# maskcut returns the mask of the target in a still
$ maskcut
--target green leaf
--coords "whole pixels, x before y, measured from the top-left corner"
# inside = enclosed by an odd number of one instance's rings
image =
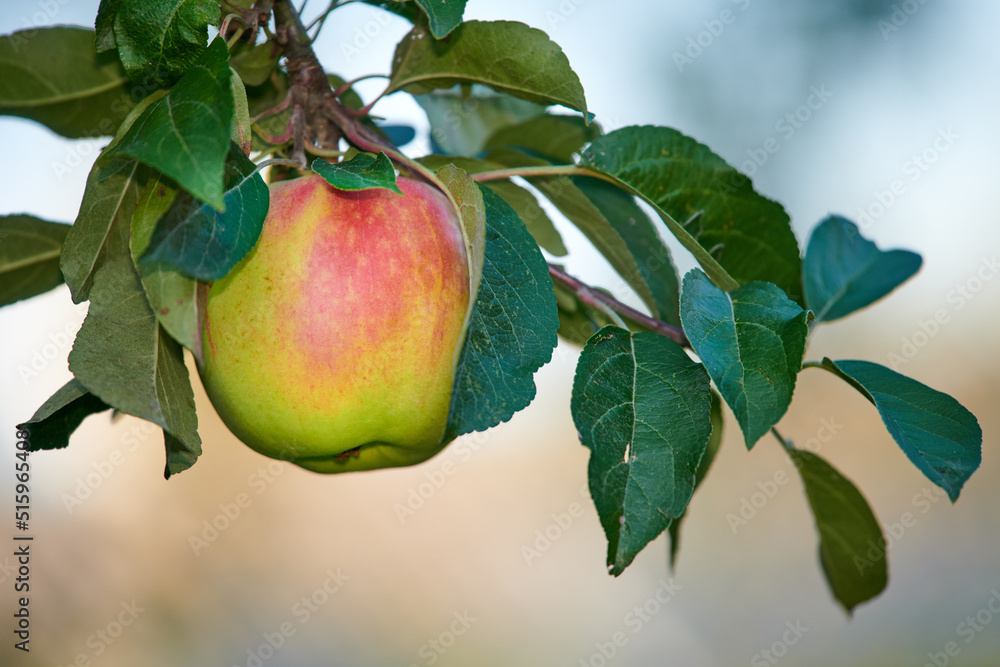
[[[95,22],[96,34],[96,39],[95,48],[99,54],[117,47],[114,34],[114,17],[124,0],[101,0],[99,6]]]
[[[636,291],[641,295],[646,294],[644,300],[655,318],[680,327],[679,308],[679,280],[669,250],[661,239],[652,222],[637,204],[633,196],[613,185],[596,179],[584,177],[573,177],[572,181],[604,217],[624,241],[636,264],[638,275],[633,275],[627,282],[644,285],[646,289]]]
[[[228,51],[224,41],[217,37],[201,60],[189,69],[169,93],[151,105],[136,120],[111,153],[131,156],[167,175],[195,197],[210,204],[219,211],[223,210],[224,174],[226,156],[229,149],[234,111],[234,100],[230,81],[231,70],[228,64]]]
[[[201,361],[201,326],[203,319],[204,305],[198,297],[198,281],[180,273],[167,264],[157,262],[141,263],[138,268],[147,299],[161,325],[174,339],[193,352],[197,360]],[[146,250],[159,220],[167,213],[179,192],[174,184],[161,174],[147,184],[132,217],[130,246],[133,260],[137,260]]]
[[[711,433],[709,377],[701,365],[691,360],[680,346],[665,337],[646,332],[634,333],[609,325],[592,337],[580,356],[573,387],[571,410],[583,444],[592,451],[588,471],[590,490],[608,541],[607,563],[612,574],[618,577],[649,542],[665,531],[671,522],[683,514],[694,491],[697,471]]]
[[[748,450],[784,415],[791,401],[798,372],[801,367],[807,333],[807,313],[773,284],[753,281],[727,294],[713,284],[701,270],[693,269],[684,277],[680,314],[685,334],[740,424]]]
[[[40,407],[28,421],[17,425],[17,428],[28,432],[28,442],[30,451],[48,450],[64,448],[68,445],[70,436],[87,416],[109,409],[108,405],[88,392],[77,380],[73,379],[61,388]]]
[[[795,301],[801,302],[801,263],[797,242],[789,224],[789,218],[781,205],[756,193],[749,180],[702,144],[670,128],[645,126],[623,128],[595,140],[582,154],[580,163],[617,178],[653,205],[677,239],[691,252],[716,284],[727,290],[735,287],[714,265],[719,264],[738,283],[759,280],[774,283]]]
[[[269,189],[256,170],[256,166],[236,144],[231,144],[226,170],[225,212],[220,213],[208,205],[197,201],[185,193],[180,195],[167,213],[159,222],[140,263],[163,262],[175,267],[188,276],[205,281],[214,281],[222,278],[254,247],[261,232],[269,205]]]
[[[633,196],[610,185],[604,187],[590,178],[577,179],[564,176],[541,176],[526,179],[535,187],[568,219],[579,229],[645,303],[655,318],[661,314],[661,305],[666,316],[676,320],[677,280],[668,249],[660,240],[651,222],[635,203]],[[495,149],[488,156],[490,160],[507,167],[546,166],[549,162],[514,149]]]
[[[450,199],[456,207],[456,213],[459,215],[468,263],[470,284],[469,301],[470,305],[465,322],[466,330],[471,319],[481,281],[485,261],[486,227],[487,223],[485,205],[480,188],[465,171],[452,165],[445,165],[438,170],[437,177],[447,190]]]
[[[952,502],[956,501],[964,484],[981,463],[982,430],[975,416],[952,397],[878,364],[855,360],[832,360],[824,358],[822,366],[846,380],[874,404],[890,434],[913,464],[931,481],[946,491]]]
[[[696,472],[694,492],[696,492],[707,474],[718,452],[722,439],[723,429],[722,400],[714,390],[711,390],[711,408],[710,415],[712,426],[712,432],[703,456]],[[669,558],[671,570],[675,569],[680,545],[680,527],[686,515],[686,511],[682,515],[676,518],[670,525],[668,529],[669,537]]]
[[[74,224],[67,234],[60,258],[60,266],[75,304],[88,300],[94,274],[107,258],[127,252],[129,222],[140,192],[139,166],[133,159],[109,159],[101,155],[90,172],[79,212]]]
[[[377,188],[384,188],[403,195],[396,184],[396,175],[392,163],[384,152],[379,152],[377,156],[369,153],[358,153],[353,159],[338,163],[332,163],[320,158],[315,159],[310,167],[337,189],[349,191]]]
[[[267,82],[283,54],[281,46],[275,40],[269,40],[260,44],[250,45],[240,40],[231,50],[230,64],[238,74],[239,77],[246,86],[260,86]]]
[[[813,230],[807,249],[803,267],[803,284],[806,303],[815,313],[817,323],[839,319],[865,307],[885,296],[916,273],[923,262],[919,254],[904,250],[880,251],[875,244],[862,237],[856,225],[840,216],[830,216]]]
[[[160,86],[170,85],[195,66],[205,53],[209,26],[219,22],[219,3],[206,0],[117,0],[112,7],[102,6],[99,12],[97,25],[103,47],[108,46],[107,29],[108,16],[113,12],[114,39],[122,63],[128,75],[133,81]]]
[[[420,20],[420,12],[415,4],[406,0],[361,0],[366,4],[374,6],[397,15],[408,20],[413,24]]]
[[[885,589],[888,579],[888,566],[885,542],[881,528],[867,501],[855,485],[817,455],[807,451],[789,448],[788,452],[801,476],[816,523],[820,539],[820,560],[828,583],[834,596],[849,613],[858,605],[877,596]]]
[[[573,164],[575,154],[579,153],[586,144],[596,139],[601,133],[600,127],[595,123],[587,124],[582,117],[575,116],[544,114],[516,124],[500,128],[484,143],[487,149],[506,148],[517,148],[559,164]]]
[[[567,250],[559,233],[554,224],[539,204],[534,194],[507,180],[494,180],[484,184],[495,193],[505,200],[515,211],[524,223],[528,231],[539,245],[554,256],[563,256],[567,254]]]
[[[553,176],[528,179],[567,219],[575,225],[607,260],[616,271],[651,309],[656,312],[655,299],[629,246],[616,227],[584,192],[577,187],[573,180],[565,176]],[[614,214],[615,223],[620,223],[628,214]]]
[[[466,433],[484,430],[507,420],[517,411],[527,406],[535,396],[534,373],[549,360],[557,341],[558,320],[554,294],[546,263],[537,246],[514,211],[496,194],[480,185],[486,212],[486,234],[484,267],[466,338],[457,367],[445,441]]]
[[[425,12],[429,19],[429,26],[434,37],[439,40],[445,37],[461,24],[467,0],[416,0],[416,4]]]
[[[436,89],[445,89],[461,83],[480,83],[501,92],[541,104],[560,104],[586,113],[586,102],[583,89],[561,48],[549,39],[545,33],[521,23],[506,21],[467,21],[457,28],[446,41],[434,40],[426,26],[417,25],[398,45],[395,53],[388,93],[404,89],[414,94],[426,93]]]
[[[0,115],[12,115],[38,121],[60,135],[71,138],[107,136],[114,134],[122,120],[134,104],[131,94],[132,88],[116,57],[95,54],[94,31],[64,25],[18,32],[0,37]]]
[[[59,266],[59,255],[70,225],[46,221],[29,215],[0,216],[0,307],[46,292],[64,282]]]
[[[483,184],[497,194],[513,208],[537,243],[555,256],[564,256],[567,251],[559,234],[552,221],[538,203],[535,195],[507,180],[493,180]],[[453,164],[470,174],[503,168],[502,164],[474,158],[433,154],[419,158],[417,161],[435,171],[448,164]]]
[[[109,405],[121,411],[155,423],[184,443],[190,451],[201,452],[194,398],[183,356],[182,348],[162,330],[145,297],[141,282],[129,256],[113,257],[97,270],[90,296],[91,302],[87,316],[78,334],[69,358],[69,368],[87,390]]]
[[[442,152],[455,155],[472,156],[481,151],[487,138],[497,129],[544,112],[544,106],[496,92],[484,86],[477,85],[456,86],[449,90],[415,96],[414,98],[424,110],[430,123],[431,138]]]
[[[245,155],[249,156],[252,149],[252,139],[251,120],[249,112],[249,105],[245,87],[239,76],[231,69],[231,75],[230,80],[234,106],[234,112],[231,131],[231,140],[237,144]]]
[[[193,466],[202,452],[200,442],[194,443],[188,443],[171,435],[168,431],[163,430],[166,455],[166,462],[164,476],[167,480],[173,475],[184,471]]]

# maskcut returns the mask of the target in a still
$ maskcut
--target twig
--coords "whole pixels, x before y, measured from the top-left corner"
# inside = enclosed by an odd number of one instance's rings
[[[549,264],[549,273],[554,280],[570,288],[585,303],[601,310],[608,308],[621,315],[639,324],[649,330],[662,335],[685,347],[691,347],[690,343],[681,329],[660,320],[651,317],[586,284],[571,276],[557,266]]]

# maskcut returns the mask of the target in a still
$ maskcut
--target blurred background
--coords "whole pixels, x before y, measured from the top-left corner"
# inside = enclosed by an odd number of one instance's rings
[[[854,219],[881,247],[914,249],[925,257],[921,274],[876,307],[816,331],[807,358],[862,358],[884,363],[899,354],[898,370],[957,398],[980,418],[985,435],[982,465],[953,507],[904,457],[863,397],[825,372],[806,371],[780,430],[801,445],[829,434],[820,452],[863,490],[890,537],[890,587],[848,619],[829,595],[818,564],[816,533],[798,480],[776,441],[764,439],[748,454],[730,415],[720,457],[689,508],[676,572],[669,571],[665,538],[652,543],[617,580],[605,574],[605,540],[585,487],[588,452],[578,443],[568,407],[577,349],[562,344],[537,377],[537,400],[505,425],[455,443],[435,459],[414,468],[327,478],[260,457],[228,434],[194,379],[205,454],[194,468],[166,483],[160,432],[133,418],[89,417],[67,450],[33,455],[32,651],[26,655],[12,649],[13,548],[0,548],[3,630],[0,664],[133,666],[466,665],[982,665],[1000,665],[1000,548],[998,433],[1000,286],[995,261],[1000,245],[997,125],[1000,5],[994,2],[723,0],[667,3],[635,0],[470,0],[465,18],[518,20],[544,30],[565,49],[605,130],[644,123],[674,126],[753,175],[756,189],[786,205],[802,246],[814,224],[833,211]],[[13,471],[14,428],[70,377],[65,358],[85,312],[63,288],[0,311],[0,453]],[[66,223],[75,218],[89,169],[104,141],[68,141],[31,122],[0,117],[0,214],[25,212]],[[389,70],[394,45],[408,29],[403,21],[358,2],[335,12],[316,44],[326,68],[348,78]],[[93,25],[98,0],[4,1],[0,33],[49,24]],[[571,272],[617,291],[617,282],[576,231],[563,224]],[[397,95],[381,102],[375,112],[419,129],[411,154],[427,147],[426,117],[412,100]],[[732,521],[754,494],[759,508],[743,524]],[[0,487],[7,508],[13,496],[12,473],[3,472]],[[769,138],[780,147],[765,160],[752,161]],[[935,329],[926,323],[943,308],[948,321]],[[373,79],[360,88],[370,99],[382,83]],[[326,3],[311,0],[306,16],[318,15]],[[814,91],[823,91],[822,103],[803,108]],[[886,197],[897,180],[903,194]],[[681,270],[692,263],[678,252]]]

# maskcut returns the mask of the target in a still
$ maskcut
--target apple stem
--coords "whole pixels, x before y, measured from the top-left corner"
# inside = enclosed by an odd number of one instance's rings
[[[681,329],[645,314],[590,286],[571,276],[558,266],[549,263],[549,273],[553,280],[569,288],[586,304],[604,311],[606,307],[646,329],[664,336],[684,347],[691,347],[690,343]]]

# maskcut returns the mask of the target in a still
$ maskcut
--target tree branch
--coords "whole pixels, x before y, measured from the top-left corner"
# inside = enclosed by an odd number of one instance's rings
[[[549,273],[553,280],[562,284],[569,288],[585,303],[599,309],[609,308],[613,311],[639,324],[649,330],[669,338],[683,347],[691,347],[690,343],[681,329],[660,320],[651,317],[586,284],[571,276],[557,266],[549,264]]]
[[[301,167],[306,169],[305,146],[307,138],[321,148],[335,150],[343,133],[336,123],[323,113],[329,101],[336,101],[325,73],[311,45],[311,41],[291,0],[276,0],[273,7],[277,40],[284,48],[290,85],[291,109],[291,123],[295,125],[293,132],[294,142],[292,157],[301,160]]]

